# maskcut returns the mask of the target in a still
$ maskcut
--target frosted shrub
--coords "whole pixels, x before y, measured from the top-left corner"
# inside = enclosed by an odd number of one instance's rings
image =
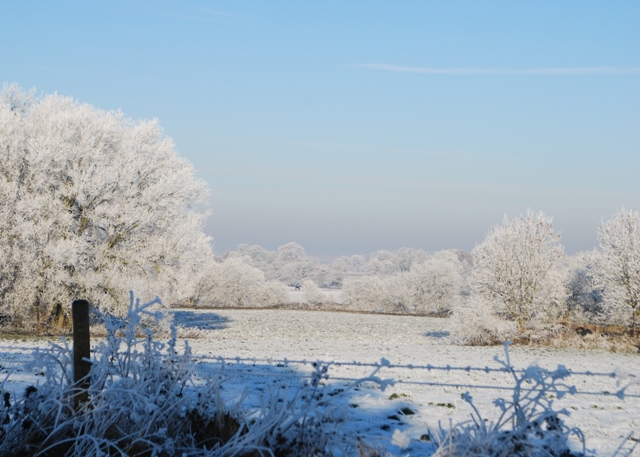
[[[480,297],[474,296],[453,310],[451,321],[453,338],[458,344],[471,345],[481,345],[500,344],[513,337],[518,333],[518,327],[515,322],[506,320],[497,315],[492,304],[488,301]]]
[[[345,302],[349,309],[364,311],[368,311],[388,313],[413,313],[415,309],[414,299],[404,277],[400,272],[389,276],[368,276],[356,278],[350,278],[345,284],[342,290],[342,294]]]
[[[470,393],[463,394],[463,398],[472,408],[471,420],[460,424],[449,430],[440,430],[436,435],[440,445],[433,457],[534,457],[580,457],[585,455],[586,451],[584,435],[580,429],[568,427],[560,416],[569,416],[569,411],[553,409],[554,398],[562,398],[566,395],[576,393],[575,387],[566,385],[564,380],[570,376],[570,372],[563,366],[551,371],[535,366],[530,366],[519,376],[509,362],[508,343],[505,343],[506,360],[495,359],[514,377],[515,385],[511,399],[498,399],[494,402],[500,413],[496,420],[486,420],[474,405]],[[582,450],[576,452],[571,441],[573,437]]]
[[[289,298],[288,291],[285,285],[278,281],[269,281],[262,285],[258,301],[261,307],[267,308],[277,306],[288,302]]]
[[[315,305],[321,304],[325,301],[325,297],[322,293],[317,285],[312,281],[307,279],[303,282],[302,289],[303,294],[305,299],[308,304]]]
[[[256,268],[249,265],[243,258],[231,257],[221,263],[213,264],[208,276],[203,279],[200,306],[252,308],[275,306],[287,301],[286,288],[280,283],[266,281],[263,272]]]
[[[462,267],[455,253],[444,251],[436,254],[419,263],[414,263],[405,271],[401,271],[390,274],[380,274],[348,279],[343,287],[343,296],[348,307],[358,310],[408,314],[437,315],[447,315],[456,302],[460,300],[463,284]]]

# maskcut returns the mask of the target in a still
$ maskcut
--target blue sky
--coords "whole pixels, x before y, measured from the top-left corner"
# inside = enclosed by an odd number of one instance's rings
[[[0,80],[71,96],[104,109],[120,109],[130,118],[159,118],[168,136],[174,137],[179,153],[190,160],[212,189],[211,206],[214,213],[207,226],[218,254],[241,243],[259,244],[272,249],[291,240],[301,243],[310,254],[326,257],[407,246],[432,250],[455,248],[471,250],[506,213],[511,218],[531,208],[552,215],[569,253],[595,247],[597,225],[621,207],[640,210],[640,2],[619,0],[587,1],[314,1],[247,2],[243,1],[121,1],[101,2],[54,1],[0,2]]]

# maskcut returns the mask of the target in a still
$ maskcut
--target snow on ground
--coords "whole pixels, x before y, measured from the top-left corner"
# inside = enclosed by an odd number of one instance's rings
[[[327,394],[337,393],[352,383],[338,378],[360,378],[370,374],[374,367],[355,366],[350,362],[375,363],[384,358],[394,365],[433,366],[429,369],[382,368],[376,376],[395,379],[398,383],[381,391],[374,383],[368,382],[336,398],[345,405],[351,420],[348,425],[371,442],[377,443],[397,455],[429,455],[430,445],[420,439],[428,430],[437,428],[439,422],[448,429],[450,418],[453,423],[468,419],[471,409],[461,398],[462,393],[470,391],[477,406],[488,420],[496,419],[499,411],[491,404],[496,397],[509,396],[513,382],[506,373],[463,370],[455,368],[499,368],[493,357],[504,357],[503,347],[462,347],[451,344],[448,337],[448,320],[426,317],[274,310],[178,310],[175,318],[187,327],[208,329],[206,337],[189,341],[202,376],[207,376],[220,368],[214,357],[232,359],[224,371],[232,377],[226,385],[227,395],[239,395],[244,386],[250,390],[249,404],[259,405],[259,395],[280,378],[287,377],[294,384],[312,368],[308,365],[293,363],[297,360],[336,362],[346,362],[341,366],[331,365],[329,372],[332,378],[325,387]],[[619,388],[615,377],[575,374],[567,382],[576,386],[580,394],[555,401],[558,408],[565,408],[572,414],[566,420],[569,425],[581,427],[587,438],[587,447],[598,451],[598,455],[612,455],[630,432],[640,439],[640,388],[637,384],[626,392],[633,395],[622,400],[613,395]],[[574,372],[610,373],[614,372],[640,375],[640,355],[516,346],[510,349],[511,361],[516,368],[524,368],[533,363],[554,370],[560,363]],[[0,341],[0,364],[12,353],[16,357],[43,342],[21,342],[10,344]],[[412,440],[405,450],[391,442],[395,430],[406,433]],[[401,414],[402,408],[408,408],[416,414]],[[19,376],[20,386],[29,379]],[[455,385],[468,385],[489,387],[460,387]],[[630,455],[640,455],[640,448]]]

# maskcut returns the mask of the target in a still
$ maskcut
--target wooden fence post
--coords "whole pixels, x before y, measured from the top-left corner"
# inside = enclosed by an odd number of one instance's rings
[[[77,410],[81,404],[88,402],[88,390],[90,383],[88,375],[89,375],[91,365],[89,361],[90,357],[89,302],[86,300],[73,300],[72,305],[73,335],[73,365],[74,387],[75,392],[73,398],[74,408]]]

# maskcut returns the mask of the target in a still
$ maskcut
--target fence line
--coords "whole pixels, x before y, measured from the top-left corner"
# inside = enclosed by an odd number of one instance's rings
[[[463,366],[456,366],[448,365],[444,366],[432,365],[399,364],[376,362],[361,362],[355,361],[349,362],[314,360],[308,360],[262,358],[238,357],[207,356],[203,355],[196,355],[192,358],[196,360],[211,360],[215,362],[245,362],[252,363],[265,362],[270,365],[276,364],[280,364],[286,367],[290,364],[307,364],[320,363],[324,365],[349,366],[379,368],[383,367],[392,368],[426,370],[477,372],[483,372],[487,373],[494,372],[511,372],[505,368],[498,368]],[[566,369],[573,375],[600,376],[616,378],[617,374],[612,372],[573,371],[569,368]],[[514,369],[513,371],[517,373],[524,373],[527,369]]]
[[[254,357],[233,357],[194,355],[192,361],[210,361],[214,363],[252,363],[250,364],[263,363],[269,365],[280,365],[279,368],[286,368],[291,364],[298,365],[310,365],[318,363],[325,365],[341,367],[342,366],[347,366],[375,368],[394,368],[415,370],[438,371],[452,371],[494,373],[506,373],[510,371],[505,368],[475,367],[469,365],[465,366],[456,366],[448,365],[444,366],[432,365],[399,364],[375,362],[362,362],[354,361],[350,362],[340,361],[335,361],[296,359],[252,358]],[[619,376],[614,372],[573,371],[569,368],[566,368],[572,376],[608,377],[615,378]],[[25,351],[33,352],[36,348],[27,346],[10,346],[0,345],[0,351],[5,350],[29,357],[30,357]],[[512,369],[516,373],[524,373],[527,369]],[[2,354],[0,354],[0,365],[8,360],[2,358]],[[630,377],[638,377],[631,373]]]
[[[421,372],[454,372],[487,374],[494,373],[509,374],[510,370],[504,367],[498,368],[448,365],[444,366],[432,365],[394,364],[383,359],[379,362],[357,362],[289,359],[211,356],[203,355],[193,355],[190,360],[196,364],[195,371],[200,376],[216,376],[226,374],[236,376],[281,379],[293,379],[308,378],[312,374],[297,370],[293,372],[267,372],[263,370],[247,370],[246,365],[250,364],[256,368],[292,369],[296,366],[313,368],[319,365],[340,368],[366,368],[380,370],[380,376],[388,369],[405,370]],[[16,371],[27,371],[32,358],[31,353],[37,348],[26,346],[0,345],[0,368],[3,372]],[[510,391],[513,387],[498,385],[429,381],[415,381],[392,378],[395,385],[460,388],[472,390],[477,389],[503,391]],[[576,395],[640,398],[640,393],[626,393],[626,389],[640,382],[637,375],[629,374],[635,381],[612,392],[608,391],[599,391],[575,390]],[[573,371],[567,367],[571,377],[599,377],[621,379],[616,372]],[[367,377],[329,376],[329,380],[343,382],[356,382]],[[236,366],[242,368],[240,372],[232,371],[225,372],[225,368],[233,370]],[[525,369],[512,369],[517,374],[525,373]]]
[[[449,372],[453,371],[509,374],[510,370],[506,368],[473,367],[420,365],[406,364],[351,362],[292,360],[286,359],[230,357],[214,356],[203,356],[197,355],[192,357],[192,361],[207,361],[225,367],[249,363],[255,366],[260,363],[273,368],[290,368],[290,365],[308,365],[313,367],[319,364],[322,365],[340,367],[344,366],[372,368],[377,369],[404,369],[422,371],[442,371]],[[495,385],[444,382],[414,381],[394,379],[394,385],[407,385],[437,387],[448,387],[469,389],[502,390],[512,391],[512,387]],[[629,397],[627,398],[640,398],[640,394],[625,393],[628,386],[623,386],[614,392],[606,391],[599,391],[575,390],[576,395]],[[255,376],[279,378],[291,378],[310,377],[311,375],[298,372],[294,374],[251,371],[244,370],[239,373],[244,376]],[[571,377],[576,376],[620,378],[615,372],[574,372],[567,368]],[[356,382],[362,379],[353,377],[339,377],[329,376],[329,380],[351,382]],[[198,365],[197,372],[216,375],[221,372]],[[513,369],[515,373],[524,373],[526,369]],[[567,394],[569,391],[571,386],[567,386]],[[636,378],[635,374],[629,377]]]

